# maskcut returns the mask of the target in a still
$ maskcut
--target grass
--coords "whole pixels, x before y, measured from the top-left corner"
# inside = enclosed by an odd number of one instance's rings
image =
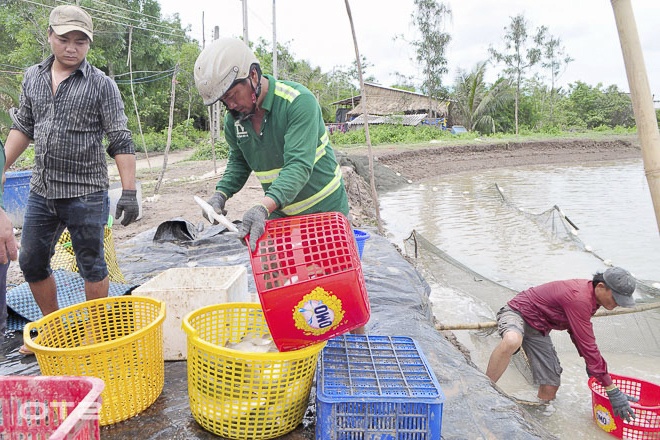
[[[478,143],[497,144],[538,141],[581,139],[601,140],[607,138],[618,137],[628,139],[633,142],[638,142],[636,130],[617,128],[613,129],[603,128],[589,131],[552,133],[524,132],[518,135],[512,134],[496,134],[482,137],[477,133],[465,133],[458,135],[432,127],[417,127],[386,125],[373,125],[369,129],[372,147],[376,151],[394,148],[401,149],[427,148],[437,146],[458,146]],[[181,130],[177,130],[177,143],[172,145],[171,151],[193,148],[194,152],[188,160],[193,161],[213,160],[209,133],[192,130],[184,135]],[[331,143],[335,149],[351,153],[363,154],[367,148],[365,130],[352,130],[346,133],[336,132],[330,135]],[[34,149],[31,145],[18,159],[10,170],[15,171],[32,169],[34,165]],[[228,155],[228,146],[223,138],[216,141],[215,148],[216,160],[226,159]],[[163,149],[157,149],[149,153],[162,154]],[[152,139],[152,144],[163,144]],[[137,142],[138,138],[135,134],[133,141]],[[162,140],[166,138],[165,134],[161,133]]]

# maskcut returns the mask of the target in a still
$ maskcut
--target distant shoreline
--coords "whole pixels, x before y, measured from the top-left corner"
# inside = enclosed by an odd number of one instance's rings
[[[378,156],[378,163],[413,181],[419,181],[438,175],[497,168],[545,164],[571,164],[642,158],[641,150],[634,137],[596,140],[590,139],[558,139],[543,141],[531,141],[515,143],[485,144],[473,144],[462,146],[436,146],[398,151],[392,151]]]

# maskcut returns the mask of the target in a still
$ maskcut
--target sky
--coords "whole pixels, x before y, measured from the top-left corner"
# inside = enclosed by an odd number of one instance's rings
[[[446,30],[452,37],[447,53],[449,73],[443,78],[445,85],[452,85],[458,69],[471,71],[478,62],[488,59],[489,46],[503,52],[505,29],[515,15],[524,14],[531,31],[545,25],[550,35],[561,39],[567,55],[574,59],[557,80],[561,87],[580,80],[594,87],[600,82],[604,87],[614,84],[624,91],[630,91],[611,2],[604,0],[443,0],[453,10],[453,17]],[[348,68],[356,58],[351,29],[344,0],[245,0],[248,8],[247,30],[249,40],[254,42],[260,37],[273,42],[273,3],[276,8],[275,17],[277,41],[286,44],[297,59],[303,59],[327,72],[338,66]],[[374,76],[379,84],[390,86],[398,82],[396,73],[419,76],[419,67],[413,60],[416,53],[406,41],[418,40],[420,36],[412,24],[413,0],[349,0],[360,54],[372,65],[365,74]],[[202,43],[204,34],[207,43],[211,41],[214,26],[218,26],[220,37],[243,37],[243,0],[160,0],[162,13],[168,15],[178,13],[183,25],[191,25],[190,36]],[[651,91],[656,101],[660,99],[660,40],[659,36],[660,8],[656,0],[631,0]],[[499,67],[489,67],[486,80],[490,82],[496,79]]]

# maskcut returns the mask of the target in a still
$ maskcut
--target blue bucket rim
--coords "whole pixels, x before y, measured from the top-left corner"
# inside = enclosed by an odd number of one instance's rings
[[[21,171],[9,171],[5,173],[5,174],[7,178],[12,177],[22,177],[33,174],[32,173],[32,170],[25,170]]]
[[[353,229],[356,240],[365,240],[370,238],[370,234],[368,232],[357,229]]]

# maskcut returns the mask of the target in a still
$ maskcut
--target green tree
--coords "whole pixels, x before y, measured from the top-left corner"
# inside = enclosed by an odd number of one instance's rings
[[[443,100],[448,94],[442,83],[442,77],[448,72],[447,65],[446,51],[451,39],[450,34],[445,31],[445,23],[452,18],[452,9],[444,3],[439,3],[435,0],[414,0],[416,8],[412,15],[413,21],[419,31],[420,39],[411,42],[416,51],[416,59],[422,68],[422,92],[429,96],[429,109],[433,108],[430,102],[434,99]],[[437,115],[430,114],[429,117],[437,117]]]
[[[508,79],[500,78],[490,88],[485,80],[487,61],[483,61],[476,64],[470,72],[459,70],[454,83],[452,112],[455,120],[463,125],[470,131],[478,131],[482,133],[492,133],[496,132],[495,116],[512,99],[511,87]]]
[[[564,109],[573,119],[577,125],[592,129],[604,126],[612,128],[617,126],[628,127],[633,127],[635,123],[631,100],[629,94],[620,91],[616,85],[611,85],[604,89],[600,83],[593,87],[579,81],[569,85],[569,91],[567,99],[564,105]]]
[[[506,75],[512,79],[515,86],[514,112],[515,124],[515,134],[519,134],[519,104],[521,93],[521,87],[528,71],[539,62],[542,53],[541,48],[546,29],[545,27],[538,28],[533,38],[530,38],[528,31],[528,22],[522,14],[511,18],[510,24],[504,28],[505,33],[504,38],[504,51],[499,51],[491,46],[489,48],[489,52],[494,60],[498,63],[503,63],[505,67],[504,71]]]
[[[549,122],[551,125],[555,122],[554,109],[556,102],[559,97],[558,91],[556,88],[556,82],[566,68],[568,64],[575,60],[567,54],[560,38],[549,35],[543,41],[541,65],[549,74],[550,78],[550,86],[548,103],[549,105]]]

